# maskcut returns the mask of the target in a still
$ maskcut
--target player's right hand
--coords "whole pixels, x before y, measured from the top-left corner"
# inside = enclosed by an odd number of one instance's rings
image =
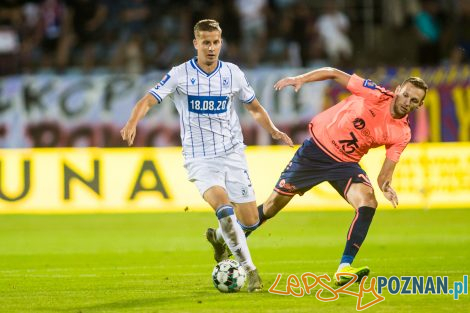
[[[285,77],[277,82],[274,86],[274,89],[278,91],[282,89],[287,86],[293,86],[296,93],[299,89],[300,89],[303,84],[303,82],[297,77]]]
[[[133,144],[136,133],[136,126],[129,125],[129,123],[127,123],[120,131],[121,136],[123,140],[127,142],[128,146],[130,146]]]

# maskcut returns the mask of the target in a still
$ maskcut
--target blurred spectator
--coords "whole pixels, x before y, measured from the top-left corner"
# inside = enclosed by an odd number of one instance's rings
[[[242,48],[242,54],[245,58],[245,62],[247,66],[252,67],[256,66],[259,63],[266,46],[267,34],[266,25],[267,27],[268,1],[266,0],[236,0],[236,6],[240,15],[240,24],[242,32],[242,40],[241,44]]]
[[[121,23],[121,35],[120,39],[113,62],[114,67],[122,65],[127,73],[139,73],[143,72],[145,66],[143,53],[144,51],[145,36],[148,28],[147,21],[150,16],[150,9],[147,0],[124,0],[126,1],[121,1],[120,6],[121,11],[119,15]]]
[[[146,62],[150,68],[167,69],[171,68],[172,64],[181,63],[180,60],[187,60],[194,56],[194,48],[191,40],[186,36],[192,36],[192,32],[188,22],[188,18],[191,16],[191,12],[185,12],[176,6],[167,8],[165,15],[160,18],[149,30],[149,38],[146,43],[145,52]]]
[[[405,27],[409,22],[410,17],[415,16],[418,11],[420,7],[419,0],[390,0],[386,1],[383,1],[382,13],[384,22],[389,26],[395,29],[399,29]]]
[[[240,21],[240,16],[235,4],[235,0],[218,0],[219,6],[221,9],[221,15],[219,19],[220,24],[223,30],[223,34],[222,35],[224,42],[222,54],[223,58],[227,58],[231,61],[237,63],[241,63],[242,61],[240,57],[241,30]]]
[[[8,74],[17,73],[20,69],[19,64],[20,60],[18,56],[20,49],[20,36],[19,31],[22,21],[22,16],[21,12],[22,2],[21,0],[4,0],[0,2],[0,75],[4,75]]]
[[[470,61],[470,0],[460,0],[458,3],[458,16],[456,20],[454,29],[455,41],[455,45],[451,53],[450,60],[452,64],[458,65],[464,62],[469,63]]]
[[[191,43],[191,25],[202,18],[213,18],[219,20],[224,30],[223,35],[224,45],[221,54],[223,59],[237,63],[244,67],[275,66],[304,67],[315,66],[328,60],[328,64],[341,67],[358,66],[436,65],[440,63],[443,55],[448,56],[450,64],[459,64],[469,60],[470,40],[470,0],[389,0],[365,1],[251,0],[91,0],[1,0],[0,5],[0,75],[33,72],[38,69],[51,68],[63,71],[80,64],[80,69],[98,71],[111,69],[133,73],[138,73],[155,69],[168,69],[173,63],[180,63],[194,56],[194,48]],[[374,30],[367,39],[374,39],[365,45],[364,38],[371,26]],[[344,15],[344,7],[337,8],[336,3],[348,4],[348,13]],[[448,24],[449,16],[453,17],[451,29]],[[353,46],[362,48],[354,54]],[[370,24],[363,22],[368,15]],[[350,27],[350,18],[354,23],[354,28]]]
[[[417,30],[419,42],[418,47],[418,61],[420,65],[437,65],[440,61],[441,57],[440,48],[440,41],[442,32],[442,28],[439,22],[439,16],[440,11],[439,4],[436,0],[421,0],[421,10],[416,15],[414,19],[415,26]]]
[[[328,58],[332,65],[339,66],[345,66],[345,64],[349,62],[352,56],[352,44],[347,34],[350,24],[348,17],[337,8],[336,2],[332,0],[325,3],[325,11],[317,20],[316,27]]]
[[[67,23],[67,34],[63,43],[64,44],[63,51],[60,55],[59,65],[61,69],[66,67],[70,62],[70,55],[73,47],[78,47],[79,49],[83,70],[88,71],[94,67],[96,58],[96,47],[102,33],[102,29],[107,15],[107,7],[99,0],[67,0],[67,5],[69,12]]]
[[[39,34],[39,39],[41,51],[41,67],[46,68],[57,68],[59,64],[59,54],[64,52],[64,45],[61,44],[65,36],[65,25],[67,10],[64,2],[60,0],[43,0],[40,6],[40,11],[39,15],[40,21],[37,30]]]
[[[38,48],[40,41],[40,37],[38,32],[40,21],[40,10],[37,1],[29,1],[25,0],[21,10],[21,22],[19,30],[21,44],[20,53],[20,65],[23,72],[31,72],[36,64],[35,65],[34,55],[38,52]]]
[[[311,59],[315,59],[319,56],[315,54],[316,47],[318,44],[318,37],[314,29],[315,20],[311,10],[305,1],[299,1],[293,4],[293,18],[291,30],[291,37],[293,41],[298,47],[300,54],[300,66],[307,67]]]
[[[269,20],[268,35],[269,41],[268,39],[265,53],[266,55],[263,59],[263,63],[277,67],[284,67],[289,65],[289,46],[291,41],[292,29],[292,24],[293,18],[291,9],[287,8],[284,12],[274,11],[273,17]]]

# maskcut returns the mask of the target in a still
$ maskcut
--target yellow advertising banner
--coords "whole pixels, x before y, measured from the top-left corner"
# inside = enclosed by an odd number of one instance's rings
[[[117,148],[113,149],[87,148],[5,149],[0,151],[0,213],[47,213],[171,211],[177,212],[210,210],[199,194],[195,186],[187,180],[180,148]],[[470,143],[435,143],[429,144],[409,144],[398,164],[392,184],[399,196],[399,208],[470,208]],[[251,177],[259,203],[265,200],[271,192],[281,172],[294,154],[296,149],[283,146],[262,147],[247,147],[247,155]],[[348,209],[349,205],[327,183],[323,183],[303,195],[295,197],[285,210],[315,210]],[[385,155],[385,149],[374,149],[360,162],[374,184],[380,208],[392,208],[375,184]]]

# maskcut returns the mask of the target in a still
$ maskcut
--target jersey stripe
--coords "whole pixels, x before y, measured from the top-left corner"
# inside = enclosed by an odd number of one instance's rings
[[[223,127],[221,119],[219,118],[220,130],[221,135],[222,133],[222,144],[224,148],[225,154],[227,151],[225,144],[225,136],[223,134]],[[223,95],[222,94],[222,86],[223,88],[222,79],[222,74],[220,70],[219,73],[219,85],[220,89],[219,96]],[[220,117],[220,115],[218,116]]]
[[[191,144],[191,150],[193,158],[195,157],[194,149],[194,145],[192,131],[190,120],[191,113],[188,109],[188,122],[190,134]],[[187,63],[185,63],[186,77],[186,90],[188,95],[189,93],[189,83],[188,81],[189,77],[188,72]],[[183,115],[184,110],[183,109],[181,114]]]
[[[203,131],[201,127],[200,116],[202,114],[197,114],[198,123],[200,131],[201,136],[201,140],[200,140],[202,144],[203,154],[205,157],[206,155],[206,154],[204,142],[204,138]],[[200,93],[200,84],[199,75],[199,71],[196,72],[197,76],[197,83],[198,81],[197,88],[197,94],[199,97]]]
[[[208,113],[209,125],[210,129],[212,133],[213,141],[214,155],[217,155],[216,147],[215,142],[216,144],[215,134],[212,127],[212,118],[211,118]],[[208,85],[209,89],[208,94],[210,97],[211,93],[211,81],[209,77],[208,81]]]
[[[230,67],[231,66],[227,66],[228,70],[229,68],[230,74],[230,82],[231,94],[233,91],[233,76],[232,71]],[[233,137],[231,131],[230,132],[230,139],[232,146],[229,150],[232,148],[233,148],[234,144],[233,141]],[[231,117],[232,113],[232,108],[230,108],[230,111],[228,110]]]

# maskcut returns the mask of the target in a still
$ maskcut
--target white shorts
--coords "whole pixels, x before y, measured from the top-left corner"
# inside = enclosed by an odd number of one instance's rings
[[[255,201],[255,193],[249,176],[247,162],[243,151],[233,151],[227,155],[213,158],[195,159],[187,160],[184,165],[188,173],[188,180],[195,183],[202,197],[209,188],[215,186],[221,186],[226,190],[230,201],[236,203],[245,203]]]

